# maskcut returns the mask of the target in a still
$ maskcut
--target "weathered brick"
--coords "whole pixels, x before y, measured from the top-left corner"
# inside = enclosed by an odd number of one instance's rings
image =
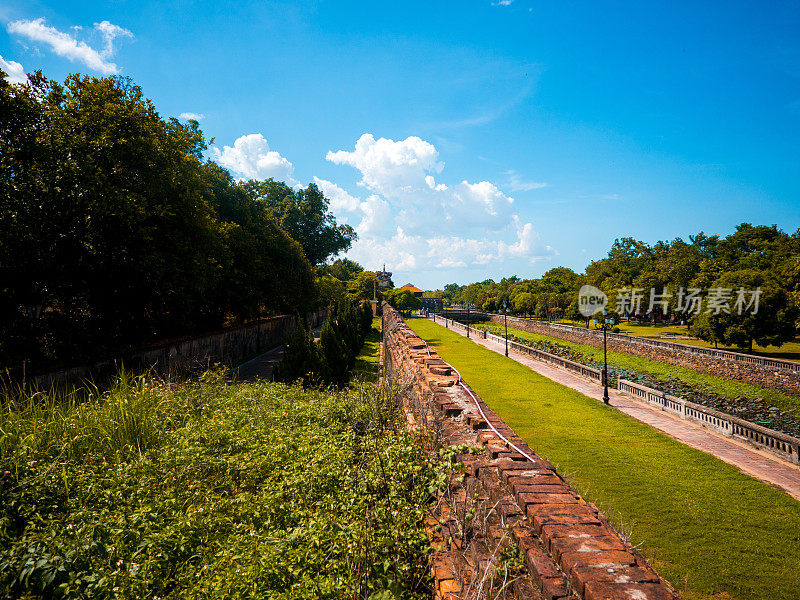
[[[567,585],[562,577],[558,576],[559,577],[545,578],[541,579],[541,587],[543,595],[546,600],[557,600],[565,597],[569,595]]]
[[[599,522],[594,514],[583,504],[569,504],[559,503],[557,504],[527,504],[525,507],[526,515],[534,520],[534,525],[536,528],[537,517],[553,516],[571,516],[575,518],[571,521],[566,519],[561,522],[565,523],[588,524],[590,523]],[[536,532],[541,531],[537,527]]]
[[[517,494],[517,501],[522,505],[540,504],[555,505],[572,505],[577,504],[582,505],[583,501],[571,494],[567,493],[523,493]]]
[[[580,552],[571,552],[565,553],[560,556],[560,564],[563,570],[567,573],[571,573],[572,569],[578,566],[592,566],[610,568],[614,568],[626,566],[632,566],[636,563],[633,555],[629,552],[617,550],[611,550],[592,553]]]
[[[617,584],[622,583],[660,583],[659,576],[652,569],[642,568],[637,566],[616,568],[607,568],[587,566],[577,566],[572,569],[571,575],[571,579],[573,587],[578,593],[583,594],[585,585],[588,581],[611,583]]]
[[[556,559],[565,554],[570,553],[579,553],[588,554],[619,550],[624,551],[625,547],[617,537],[585,538],[574,538],[562,537],[560,538],[554,538],[548,541],[549,549]]]
[[[505,482],[513,487],[517,486],[534,485],[565,485],[562,479],[555,473],[548,471],[538,471],[533,470],[522,472],[509,471],[504,474]]]
[[[450,593],[458,594],[461,590],[460,586],[458,582],[452,579],[444,580],[438,582],[439,593],[443,595]]]
[[[598,582],[590,581],[585,585],[584,592],[584,600],[677,600],[677,596],[670,591],[667,587],[661,584],[645,583],[623,584],[615,584],[604,582]]]
[[[561,577],[555,564],[547,553],[537,547],[530,547],[525,552],[525,563],[530,573],[539,584],[543,578]]]
[[[612,529],[598,523],[589,524],[575,523],[566,524],[560,523],[544,523],[540,531],[544,538],[550,539],[563,537],[572,538],[605,537],[615,535]]]

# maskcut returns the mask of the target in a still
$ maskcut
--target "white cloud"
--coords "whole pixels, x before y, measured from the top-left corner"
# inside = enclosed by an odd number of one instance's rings
[[[493,6],[508,6],[512,4],[514,0],[500,0],[497,2],[492,3]]]
[[[14,84],[22,84],[27,83],[28,79],[21,64],[12,60],[13,61],[7,61],[0,55],[0,69],[6,73],[9,83]]]
[[[329,207],[334,214],[338,214],[342,212],[353,212],[358,210],[360,205],[360,199],[351,195],[343,189],[334,183],[314,176],[314,183],[318,186],[325,196],[330,202]]]
[[[347,255],[366,265],[385,265],[399,272],[423,269],[461,268],[514,259],[538,261],[553,253],[552,249],[543,247],[532,223],[524,222],[513,212],[514,200],[491,181],[471,182],[464,180],[454,185],[436,182],[445,167],[432,143],[413,136],[399,141],[364,134],[358,140],[353,151],[331,151],[326,154],[329,161],[354,167],[362,174],[358,184],[374,193],[358,205],[361,221],[356,227],[359,237]],[[314,178],[333,205],[353,216],[357,199],[335,184]]]
[[[113,24],[106,20],[94,25],[95,29],[100,33],[103,39],[105,46],[100,56],[107,57],[113,56],[115,50],[113,46],[114,39],[118,37],[133,37],[132,32],[119,26]]]
[[[201,113],[187,112],[183,112],[177,117],[181,120],[194,120],[199,121],[204,119],[205,115]]]
[[[361,185],[388,197],[392,197],[423,185],[427,174],[440,173],[444,165],[437,161],[438,153],[433,145],[415,136],[411,136],[401,141],[382,138],[375,140],[371,134],[363,134],[356,143],[354,151],[350,152],[341,150],[336,152],[328,151],[326,159],[336,164],[349,165],[359,170],[362,175]]]
[[[270,150],[267,140],[260,133],[241,136],[236,139],[233,146],[224,146],[221,152],[216,146],[209,149],[213,159],[222,166],[230,170],[243,179],[266,179],[271,178],[283,181],[292,186],[299,184],[292,176],[294,168],[292,163],[275,151]]]
[[[119,74],[119,69],[117,65],[109,60],[114,54],[113,41],[118,37],[133,37],[132,32],[106,21],[94,24],[94,29],[103,39],[103,48],[99,51],[93,48],[83,41],[78,41],[74,36],[46,25],[43,17],[35,20],[20,20],[11,22],[7,26],[9,33],[20,35],[33,41],[47,44],[53,52],[74,62],[81,62],[88,67],[105,75]]]
[[[356,231],[360,237],[378,237],[391,232],[392,220],[390,207],[387,201],[376,195],[370,195],[365,202],[360,203],[359,208],[363,215],[362,220],[356,228]]]
[[[515,170],[510,170],[505,173],[509,176],[508,187],[512,192],[530,191],[546,187],[549,184],[542,182],[525,181]]]

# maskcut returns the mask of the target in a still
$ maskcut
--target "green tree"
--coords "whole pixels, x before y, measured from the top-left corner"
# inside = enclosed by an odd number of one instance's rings
[[[399,311],[407,311],[419,309],[421,306],[421,302],[408,288],[396,288],[386,292],[384,297],[389,304]]]
[[[786,290],[768,282],[763,272],[752,270],[741,270],[724,274],[714,282],[711,290],[726,290],[730,295],[730,301],[726,307],[729,312],[721,311],[719,313],[709,312],[709,307],[693,320],[693,330],[696,336],[707,341],[732,345],[752,351],[753,341],[763,346],[771,345],[778,346],[793,339],[795,334],[795,323],[798,317],[798,309],[790,301]],[[752,292],[759,291],[757,312]],[[741,292],[743,303],[740,307],[736,305]]]
[[[349,281],[353,279],[359,274],[363,272],[364,268],[358,263],[346,258],[339,258],[329,265],[326,265],[322,270],[327,274],[337,278],[342,281]]]
[[[300,243],[306,256],[312,265],[319,266],[325,263],[329,258],[349,249],[357,235],[351,226],[337,224],[334,217],[328,210],[328,201],[315,184],[311,184],[306,188],[295,191],[284,183],[271,179],[263,181],[250,180],[242,185],[252,199],[262,203],[285,231],[294,239]]]

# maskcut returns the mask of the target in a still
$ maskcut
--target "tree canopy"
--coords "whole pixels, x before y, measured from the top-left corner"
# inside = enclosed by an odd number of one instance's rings
[[[695,335],[707,340],[750,349],[753,343],[779,345],[794,338],[800,321],[800,230],[790,236],[776,227],[742,223],[728,237],[708,236],[701,232],[685,241],[679,238],[650,245],[630,237],[615,240],[606,257],[591,262],[582,275],[564,267],[552,268],[539,278],[523,279],[514,276],[497,283],[491,280],[461,286],[454,283],[444,286],[443,297],[457,303],[469,302],[486,310],[497,311],[506,302],[516,312],[542,319],[567,318],[578,320],[583,318],[578,311],[577,294],[583,284],[599,287],[609,295],[611,312],[616,308],[614,301],[618,295],[636,289],[642,296],[638,318],[651,321],[670,317],[690,321]],[[708,312],[708,294],[715,289],[729,300],[727,312]],[[686,311],[686,297],[692,290],[700,290],[705,303],[696,311]],[[758,310],[754,312],[755,304],[740,312],[736,303],[741,295],[750,303],[750,292],[760,289]],[[650,304],[651,289],[655,292],[652,310]]]
[[[339,226],[327,209],[328,201],[315,185],[296,191],[277,181],[238,183],[220,165],[202,160],[207,145],[197,123],[162,118],[151,101],[128,79],[69,76],[63,84],[48,80],[40,73],[31,74],[27,84],[11,85],[0,72],[0,312],[0,364],[13,367],[26,360],[35,364],[94,358],[125,346],[194,332],[279,311],[308,311],[317,301],[313,267],[348,248],[356,234],[347,226]]]

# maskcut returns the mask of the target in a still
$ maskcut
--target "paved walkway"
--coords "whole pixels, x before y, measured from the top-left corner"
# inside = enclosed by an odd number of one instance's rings
[[[619,410],[687,445],[712,455],[739,468],[744,473],[781,488],[800,501],[800,468],[768,453],[742,442],[721,435],[640,402],[613,389],[609,389],[610,404]],[[580,392],[588,397],[602,401],[603,390],[601,386],[591,381],[510,350],[509,357],[553,381]],[[470,337],[473,342],[497,353],[504,353],[504,344],[490,340]]]
[[[282,344],[252,359],[237,366],[234,370],[239,381],[249,381],[264,380],[271,381],[274,368],[281,360],[286,346]],[[313,332],[316,340],[318,340],[321,331],[321,327],[317,327]]]
[[[271,380],[272,371],[282,358],[284,346],[280,345],[242,364],[235,368],[237,380],[242,381],[255,381],[259,379]]]

